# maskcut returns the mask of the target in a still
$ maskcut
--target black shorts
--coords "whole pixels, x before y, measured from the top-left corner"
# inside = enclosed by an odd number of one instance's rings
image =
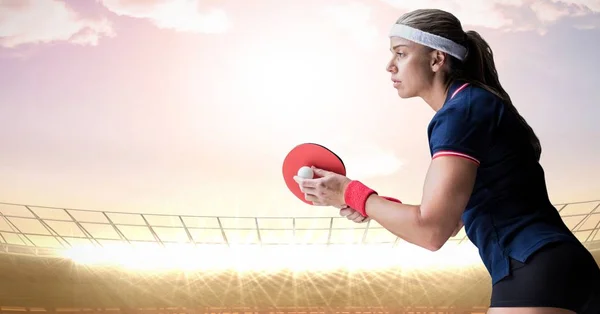
[[[589,251],[582,245],[578,243],[557,242],[547,245],[532,255],[525,264],[511,259],[511,274],[494,285],[492,289],[491,307],[553,307],[567,309],[580,313],[600,313],[600,268]]]

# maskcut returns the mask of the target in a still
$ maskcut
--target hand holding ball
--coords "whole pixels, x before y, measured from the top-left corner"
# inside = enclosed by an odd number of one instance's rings
[[[314,205],[312,201],[307,201],[305,193],[301,191],[299,184],[293,179],[298,177],[309,180],[319,176],[315,174],[312,167],[336,173],[342,175],[346,176],[346,170],[342,161],[335,153],[321,145],[312,143],[303,143],[295,147],[285,156],[282,167],[283,178],[287,187],[298,199],[307,204]]]

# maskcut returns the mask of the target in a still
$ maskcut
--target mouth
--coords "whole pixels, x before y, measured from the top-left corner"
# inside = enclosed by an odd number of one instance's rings
[[[394,87],[398,87],[400,85],[401,81],[393,79],[392,78],[393,85]]]

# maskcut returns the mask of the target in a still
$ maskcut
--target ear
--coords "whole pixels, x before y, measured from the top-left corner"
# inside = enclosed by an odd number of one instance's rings
[[[433,72],[438,72],[442,70],[446,62],[446,55],[444,52],[437,50],[433,50],[431,53],[431,58],[430,65]]]

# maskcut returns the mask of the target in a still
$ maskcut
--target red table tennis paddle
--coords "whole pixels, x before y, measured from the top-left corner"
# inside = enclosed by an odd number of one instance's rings
[[[346,169],[342,160],[332,151],[321,145],[313,143],[304,143],[293,148],[287,155],[284,160],[282,169],[284,180],[288,188],[297,198],[306,203],[312,205],[312,202],[305,200],[305,195],[301,191],[297,182],[293,179],[301,168],[305,166],[309,167],[313,166],[317,168],[333,172],[342,175],[346,176]]]

